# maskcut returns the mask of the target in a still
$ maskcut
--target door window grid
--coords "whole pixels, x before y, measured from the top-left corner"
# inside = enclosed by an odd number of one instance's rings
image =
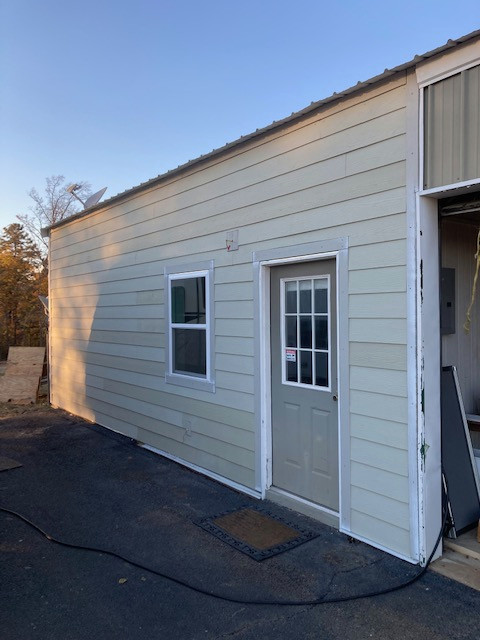
[[[282,329],[281,333],[282,349],[282,383],[295,386],[321,388],[328,390],[330,386],[330,281],[329,275],[311,278],[282,279]]]

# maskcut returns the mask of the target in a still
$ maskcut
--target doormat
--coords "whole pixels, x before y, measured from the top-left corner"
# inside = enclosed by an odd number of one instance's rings
[[[23,466],[22,464],[12,459],[6,457],[0,456],[0,471],[4,471],[16,468]]]
[[[303,528],[267,511],[260,507],[242,507],[235,510],[226,512],[194,522],[199,526],[236,549],[248,555],[257,561],[261,561],[265,559],[289,550],[318,536],[318,533]]]

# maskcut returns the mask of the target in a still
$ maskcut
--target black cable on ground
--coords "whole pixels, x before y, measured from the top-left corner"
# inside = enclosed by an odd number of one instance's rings
[[[118,553],[105,549],[69,543],[55,538],[43,530],[24,516],[10,509],[0,507],[0,511],[16,517],[27,524],[50,541],[68,548],[104,554],[116,558],[142,570],[158,576],[195,592],[221,600],[237,604],[252,605],[296,606],[306,606],[333,603],[339,603],[387,594],[404,588],[414,583],[425,574],[442,537],[446,522],[447,508],[445,514],[440,532],[433,550],[424,567],[411,578],[397,585],[356,595],[352,595],[328,599],[324,597],[312,600],[292,601],[284,600],[280,601],[274,600],[251,600],[236,598],[202,589],[173,576],[161,572],[124,557]]]

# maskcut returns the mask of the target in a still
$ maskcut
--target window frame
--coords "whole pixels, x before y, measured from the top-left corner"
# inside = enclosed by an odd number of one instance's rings
[[[166,321],[165,334],[166,340],[165,369],[165,382],[193,389],[215,392],[213,357],[214,353],[213,346],[214,339],[213,324],[213,276],[214,268],[213,261],[177,266],[165,267],[164,274],[164,284],[166,296]],[[205,277],[205,323],[195,325],[172,322],[172,297],[171,290],[172,284],[175,280],[192,279]],[[174,371],[173,366],[174,351],[173,346],[173,328],[201,331],[205,331],[206,345],[206,372],[205,377],[187,372],[182,373]]]
[[[281,359],[282,365],[282,385],[292,386],[324,392],[332,392],[331,380],[332,370],[331,362],[332,354],[331,321],[331,285],[329,273],[312,276],[301,276],[281,278],[280,283],[280,346],[282,355]],[[297,320],[297,346],[295,349],[298,359],[301,351],[310,351],[312,354],[312,380],[315,380],[314,369],[315,371],[314,358],[314,354],[317,352],[327,353],[328,359],[328,366],[327,370],[328,380],[328,386],[323,386],[317,385],[313,382],[310,384],[300,382],[296,382],[287,380],[286,369],[286,360],[285,355],[289,347],[286,346],[286,341],[285,320],[288,314],[286,312],[286,284],[289,282],[311,281],[313,285],[314,280],[325,280],[327,284],[327,314],[316,314],[314,311],[312,298],[312,310],[311,315],[312,319],[317,315],[326,315],[328,322],[328,329],[327,333],[328,349],[317,349],[314,345],[314,324],[312,321],[312,349],[300,347],[299,336],[300,327],[298,321],[301,315],[307,315],[299,312],[299,289],[297,289],[297,310],[296,314]]]

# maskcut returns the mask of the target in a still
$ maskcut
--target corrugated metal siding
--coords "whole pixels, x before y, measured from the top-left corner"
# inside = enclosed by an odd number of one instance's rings
[[[477,66],[426,87],[424,91],[424,188],[428,189],[448,184],[480,178],[480,66]]]
[[[406,370],[406,318],[405,110],[406,94],[405,77],[345,101],[271,136],[236,150],[226,157],[121,203],[52,231],[51,288],[52,393],[54,403],[250,487],[254,487],[254,328],[252,251],[349,236],[349,264],[353,528],[356,533],[403,554],[409,555]],[[165,266],[209,259],[215,261],[215,364],[217,389],[215,394],[165,384],[165,311],[162,273]],[[239,250],[228,254],[224,246],[226,230],[239,228]],[[383,481],[371,482],[378,472]]]

